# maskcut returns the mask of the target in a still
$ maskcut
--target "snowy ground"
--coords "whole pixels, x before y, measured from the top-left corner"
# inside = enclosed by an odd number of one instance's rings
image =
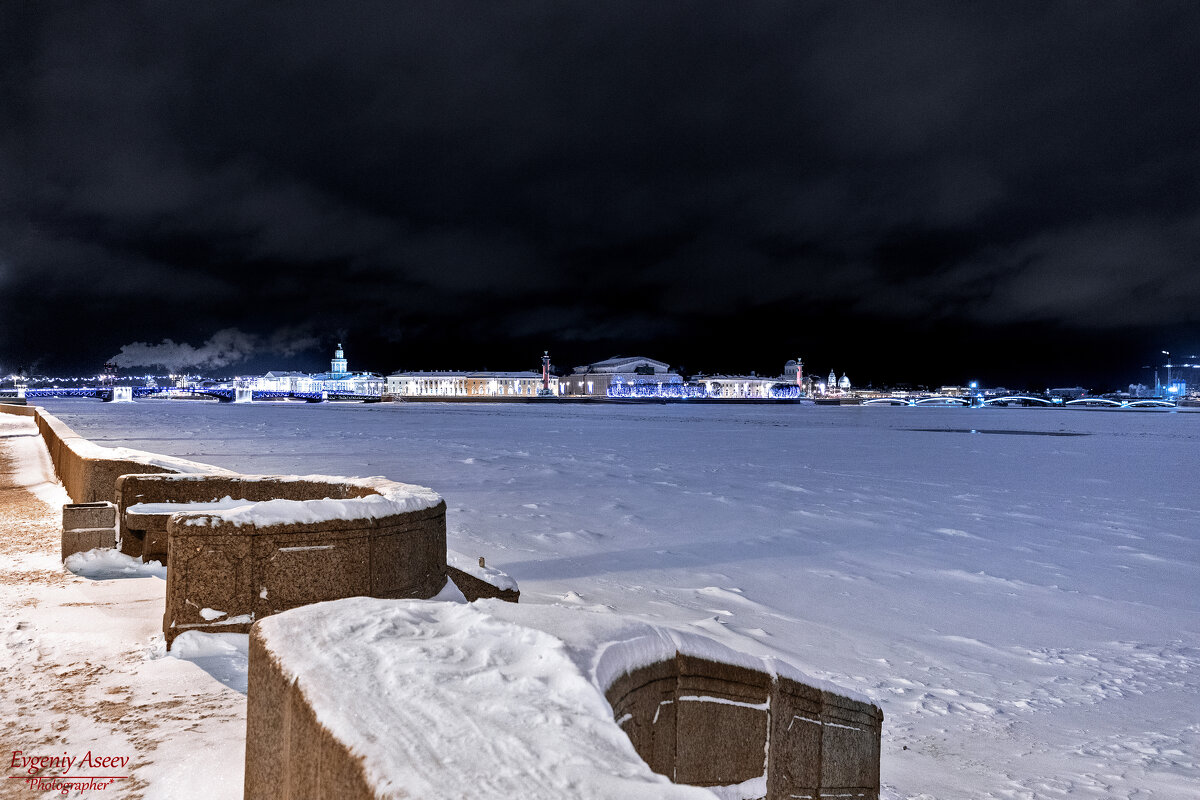
[[[207,644],[202,652],[167,654],[161,631],[165,571],[159,564],[145,565],[111,551],[71,557],[66,571],[60,559],[61,505],[70,500],[57,483],[33,419],[0,414],[0,702],[4,755],[11,762],[6,776],[30,775],[16,759],[67,755],[78,760],[68,772],[72,776],[121,776],[105,789],[70,796],[179,799],[241,796],[244,750],[245,704],[243,695],[219,682],[245,687],[245,644],[220,657],[220,639]],[[46,797],[16,777],[0,781],[0,796],[16,798]],[[126,758],[122,769],[86,769],[80,763],[90,752],[93,758]],[[44,769],[39,775],[57,775],[62,769]]]
[[[658,406],[213,404],[162,400],[120,405],[47,400],[47,409],[99,444],[130,446],[244,471],[376,475],[432,487],[448,499],[451,548],[486,559],[520,580],[523,602],[592,605],[709,635],[737,649],[775,656],[874,698],[884,709],[883,781],[888,798],[1191,798],[1200,789],[1200,414],[1079,410]]]

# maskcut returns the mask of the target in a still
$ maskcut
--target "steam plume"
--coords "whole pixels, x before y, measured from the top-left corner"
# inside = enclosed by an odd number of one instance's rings
[[[162,367],[173,373],[181,372],[188,368],[199,370],[222,368],[243,362],[256,355],[271,353],[288,356],[314,346],[317,342],[315,337],[302,335],[294,329],[279,330],[268,339],[232,328],[227,328],[214,333],[207,341],[198,346],[176,342],[168,337],[157,344],[134,342],[123,346],[111,361],[121,367]]]

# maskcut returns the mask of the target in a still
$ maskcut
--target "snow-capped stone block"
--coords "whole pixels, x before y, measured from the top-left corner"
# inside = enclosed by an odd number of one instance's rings
[[[168,566],[164,634],[168,645],[183,631],[246,632],[254,620],[302,605],[350,596],[429,598],[441,591],[446,580],[445,503],[433,490],[378,478],[359,479],[329,476],[177,475],[126,475],[119,480],[123,552],[149,560],[164,560]],[[203,614],[204,609],[221,610],[220,617]]]
[[[62,512],[64,530],[70,530],[96,528],[116,528],[117,522],[117,509],[115,504],[111,502],[92,502],[90,503],[64,504]]]
[[[699,798],[878,797],[881,711],[866,699],[807,676],[788,664],[735,651],[703,637],[610,614],[553,606],[375,600],[359,597],[297,608],[256,623],[250,635],[245,792],[246,799],[311,797],[520,798]]]
[[[501,570],[486,565],[483,558],[475,560],[453,550],[447,550],[446,556],[448,577],[471,603],[479,599],[493,598],[515,603],[519,601],[520,592],[516,580]]]

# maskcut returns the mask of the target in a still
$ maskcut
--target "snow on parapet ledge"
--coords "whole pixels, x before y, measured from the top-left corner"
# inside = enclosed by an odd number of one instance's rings
[[[590,675],[595,685],[605,692],[623,675],[671,658],[677,654],[727,664],[786,678],[866,704],[873,704],[873,700],[862,694],[838,685],[810,676],[787,662],[772,657],[762,658],[735,650],[707,637],[616,615],[597,613],[573,607],[553,606],[522,606],[518,609],[506,608],[499,604],[488,603],[485,607],[489,614],[520,624],[527,624],[553,635],[565,644],[580,668]]]
[[[155,467],[172,470],[184,474],[204,473],[229,476],[237,473],[218,467],[177,457],[123,447],[109,447],[97,444],[77,433],[63,422],[40,406],[34,406],[35,413],[54,433],[57,438],[78,457],[97,460],[128,461]]]
[[[706,638],[623,617],[566,607],[518,605],[490,600],[471,604],[353,598],[300,607],[259,621],[255,629],[289,684],[294,681],[318,720],[362,762],[369,784],[379,796],[486,798],[714,798],[711,790],[673,783],[650,770],[614,717],[605,693],[624,673],[683,654],[782,676],[867,703],[867,698],[810,678],[788,664],[739,653]]]
[[[716,796],[706,789],[676,784],[650,770],[616,722],[603,692],[579,663],[590,659],[538,625],[543,607],[526,607],[492,600],[468,604],[425,601],[383,600],[359,597],[304,606],[260,620],[255,629],[290,684],[293,680],[321,724],[354,755],[361,757],[365,775],[376,796],[453,797],[466,800],[518,797],[536,800],[629,798],[634,800],[712,800]],[[532,612],[516,623],[497,611],[501,605]]]
[[[80,456],[117,460],[125,460],[156,467],[174,470],[181,474],[204,474],[228,476],[235,475],[235,472],[214,466],[181,458],[122,447],[111,448],[93,444],[89,441],[80,439],[73,445]],[[80,442],[87,442],[87,447],[81,446]]]
[[[390,516],[435,508],[443,499],[438,493],[427,487],[395,482],[382,477],[356,478],[321,475],[298,475],[266,476],[237,476],[239,482],[283,483],[290,482],[303,482],[360,487],[376,492],[362,497],[339,499],[330,498],[301,500],[276,499],[246,503],[232,508],[187,515],[183,523],[190,526],[212,526],[230,524],[236,527],[247,526],[262,527],[297,524],[309,524],[340,520],[381,519]],[[203,480],[203,475],[189,476],[166,476],[170,480]]]
[[[490,585],[502,591],[518,591],[519,587],[515,579],[501,570],[490,567],[480,565],[478,560],[456,551],[447,549],[446,554],[447,565],[457,569]]]

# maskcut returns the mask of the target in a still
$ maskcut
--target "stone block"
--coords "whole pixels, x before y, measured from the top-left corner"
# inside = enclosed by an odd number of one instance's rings
[[[677,665],[673,659],[637,669],[617,679],[606,693],[618,724],[630,739],[636,751],[653,771],[674,779],[675,775],[677,728],[676,723],[676,691],[678,684]]]
[[[766,786],[756,789],[756,800],[827,800],[834,797],[879,800],[879,738],[883,714],[877,706],[811,685],[796,671],[712,645],[697,648],[689,636],[684,653],[674,632],[644,630],[626,621],[613,621],[606,639],[605,623],[586,619],[588,634],[575,638],[575,622],[538,612],[536,626],[561,639],[577,668],[591,666],[617,723],[650,769],[677,784],[727,786],[766,776]],[[344,651],[332,631],[345,631],[347,619],[391,619],[384,602],[359,598],[292,611],[289,622],[267,619],[251,629],[245,792],[246,798],[434,796],[380,771],[377,751],[368,773],[351,743],[380,740],[378,731],[423,724],[429,712],[406,715],[403,692],[394,694],[367,679],[346,689],[395,707],[393,720],[371,719],[371,728],[358,726],[352,700],[331,697],[331,686],[341,683],[343,661],[358,661],[354,648],[363,647],[367,664],[383,655],[430,659],[430,686],[456,664],[473,672],[477,667],[473,657],[441,663],[442,647],[433,647],[408,624],[415,620],[454,620],[450,630],[432,636],[457,636],[462,622],[457,613],[422,608],[417,618],[401,605],[395,636],[421,639],[412,649],[397,650],[358,640]],[[558,779],[551,784],[540,769],[521,776],[524,791],[500,794],[481,791],[478,775],[467,785],[455,784],[462,758],[445,759],[427,758],[428,771],[446,796],[574,797]],[[470,730],[491,744],[480,757],[503,757],[507,723],[502,717]],[[491,699],[504,708],[537,709],[536,691],[514,690],[511,707],[500,697]],[[488,604],[483,613],[525,626],[519,606]],[[321,664],[302,654],[313,644],[334,644],[339,659]],[[612,788],[615,772],[599,769],[600,786]],[[646,796],[673,796],[663,783]],[[451,700],[446,714],[470,715]],[[331,729],[319,723],[316,708],[324,718],[338,721]],[[615,792],[592,791],[587,796],[632,796]],[[574,737],[587,737],[586,726],[576,726]],[[574,758],[585,772],[588,758]],[[507,762],[503,768],[521,770],[521,765]],[[603,747],[612,749],[606,733]]]
[[[823,731],[821,768],[822,776],[821,786],[823,793],[848,793],[868,791],[878,792],[882,713],[878,708],[827,691],[822,693],[822,713]]]
[[[251,630],[249,652],[244,797],[248,800],[371,800],[380,796],[371,786],[363,769],[362,758],[352,752],[320,723],[298,684],[286,677],[278,661],[263,644],[256,628]]]
[[[520,592],[514,589],[501,589],[481,579],[453,566],[447,566],[447,573],[449,577],[470,603],[482,598],[494,598],[513,603],[519,602]]]
[[[116,542],[116,528],[82,528],[84,529],[63,530],[61,544],[61,557],[65,561],[67,557],[73,554],[99,548],[115,548]]]
[[[178,513],[123,515],[130,545],[145,559],[166,540],[167,581],[164,632],[168,646],[185,630],[212,632],[245,632],[253,620],[303,605],[353,596],[427,598],[438,594],[446,581],[445,502],[430,508],[378,517],[342,518],[261,526],[233,524],[203,511],[187,512],[187,503],[207,503],[225,495],[254,502],[278,498],[301,500],[358,498],[377,492],[373,487],[347,481],[285,478],[266,476],[168,476],[132,475],[122,478],[119,489],[122,509],[141,503],[170,503],[179,507]],[[206,608],[225,613],[220,618],[205,621],[198,612]],[[160,519],[166,533],[156,532]]]
[[[67,504],[63,506],[63,530],[61,542],[61,554],[63,561],[71,554],[99,548],[112,548],[116,546],[117,512],[116,506],[110,502],[92,502],[77,504]]]
[[[824,727],[822,721],[822,690],[780,676],[777,680],[771,699],[771,725],[767,795],[768,799],[799,797],[816,797],[821,784],[821,764]]]
[[[788,678],[750,668],[677,653],[675,657],[642,667],[617,678],[605,692],[616,720],[639,754],[654,771],[680,783],[707,786],[732,785],[766,774],[766,800],[844,796],[869,799],[878,797],[882,713],[877,707]]]
[[[90,502],[88,503],[67,504],[63,506],[63,530],[114,528],[117,526],[117,506],[111,502]]]
[[[679,673],[676,701],[677,728],[675,782],[709,786],[735,784],[765,775],[766,771],[771,677],[760,671],[680,654],[677,659]]]
[[[307,604],[346,597],[372,594],[370,567],[370,541],[369,528],[357,531],[337,534],[315,530],[303,535],[257,537],[253,547],[254,563],[262,585],[268,588],[271,613]]]

